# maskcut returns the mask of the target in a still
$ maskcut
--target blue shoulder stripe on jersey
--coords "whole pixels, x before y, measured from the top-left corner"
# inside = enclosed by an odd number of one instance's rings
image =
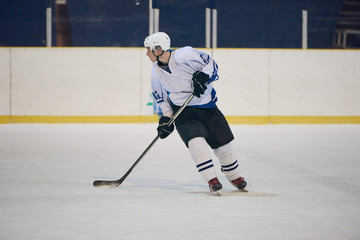
[[[219,77],[217,73],[218,71],[218,66],[215,61],[213,61],[214,65],[214,66],[213,70],[212,75],[208,83],[210,83],[218,79]]]
[[[202,54],[200,54],[200,56],[206,65],[207,64],[209,63],[210,56],[207,54],[205,54],[205,56]]]

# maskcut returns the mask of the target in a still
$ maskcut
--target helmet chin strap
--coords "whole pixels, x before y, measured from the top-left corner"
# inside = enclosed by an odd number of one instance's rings
[[[155,54],[154,50],[152,50],[152,51],[154,55],[155,56],[156,56],[157,61],[159,62],[159,57],[161,57],[164,53],[165,51],[162,50],[162,53],[159,55],[155,55]]]

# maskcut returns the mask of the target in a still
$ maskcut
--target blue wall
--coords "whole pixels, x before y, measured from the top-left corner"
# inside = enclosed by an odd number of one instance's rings
[[[166,31],[170,36],[174,47],[189,45],[196,47],[205,47],[205,7],[212,7],[218,9],[218,47],[245,48],[301,48],[302,9],[308,10],[309,23],[308,28],[308,48],[331,48],[336,21],[343,0],[251,0],[158,0],[154,1],[153,6],[160,9],[160,31]],[[68,8],[70,19],[73,46],[96,46],[141,47],[144,39],[148,33],[148,0],[68,0]],[[53,8],[53,45],[56,45],[55,10],[54,0],[0,0],[0,46],[45,46],[46,32],[45,8],[49,6]]]

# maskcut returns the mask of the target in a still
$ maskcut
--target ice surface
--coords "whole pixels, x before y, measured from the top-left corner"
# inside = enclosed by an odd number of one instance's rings
[[[91,183],[96,179],[118,179],[124,174],[156,136],[156,124],[10,124],[0,126],[0,239],[63,239],[109,240],[116,239],[164,239],[168,240],[198,239],[291,240],[316,239],[337,240],[360,239],[360,125],[231,125],[236,138],[233,143],[240,163],[241,171],[247,180],[249,193],[237,192],[216,166],[220,180],[223,184],[223,197],[210,196],[206,183],[197,172],[189,153],[176,133],[164,140],[158,141],[119,188],[94,188]]]

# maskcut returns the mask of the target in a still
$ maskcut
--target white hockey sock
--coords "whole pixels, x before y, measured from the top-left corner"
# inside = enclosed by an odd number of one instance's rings
[[[221,168],[227,179],[231,181],[236,179],[241,176],[239,170],[238,166],[238,162],[236,158],[235,153],[230,142],[227,144],[222,146],[214,150],[215,155],[216,155],[220,162],[221,166]]]
[[[211,180],[212,179],[217,177],[215,169],[209,151],[209,147],[204,137],[197,137],[192,139],[188,142],[189,150],[198,170],[198,171],[207,182]]]

